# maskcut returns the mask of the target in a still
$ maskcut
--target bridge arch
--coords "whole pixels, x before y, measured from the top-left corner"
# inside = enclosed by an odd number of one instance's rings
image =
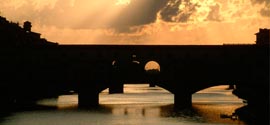
[[[198,91],[192,94],[192,103],[220,103],[220,104],[228,102],[237,102],[242,103],[242,100],[237,97],[237,96],[232,93],[234,89],[229,88],[229,85],[214,85],[216,86],[211,86]],[[204,98],[207,97],[207,99]]]
[[[145,71],[156,71],[160,72],[161,70],[160,64],[156,61],[150,60],[152,61],[148,61],[145,65],[144,67]]]
[[[155,87],[155,85],[159,82],[158,80],[161,70],[160,64],[156,61],[152,60],[151,60],[147,62],[146,62],[144,66],[145,74],[145,76],[149,79],[148,83],[149,81],[149,86],[151,87]]]
[[[154,100],[155,100],[153,103],[160,101],[160,97],[164,97],[164,93],[166,96],[166,103],[173,103],[173,93],[166,89],[162,87],[157,86],[154,88],[149,87],[148,84],[144,83],[140,84],[124,84],[124,93],[116,94],[109,94],[109,89],[107,88],[99,92],[99,102],[100,104],[104,104],[104,98],[113,97],[112,99],[117,102],[118,100],[122,102],[126,98],[127,100],[125,101],[132,101],[130,102],[139,101],[135,103],[141,103],[139,102],[146,103],[150,102]],[[150,100],[145,100],[147,98]],[[153,93],[157,93],[158,94],[153,94]],[[132,99],[129,98],[131,97]],[[107,102],[106,99],[105,101]]]
[[[212,87],[223,86],[228,86],[229,87],[231,85],[235,86],[237,84],[232,82],[226,82],[228,83],[224,82],[212,82],[210,83],[206,83],[200,84],[196,83],[196,87],[195,84],[191,87],[190,92],[192,94],[199,92]]]

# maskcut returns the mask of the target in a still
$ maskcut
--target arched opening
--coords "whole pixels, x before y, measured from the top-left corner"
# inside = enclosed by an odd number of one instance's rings
[[[220,86],[215,86],[209,87],[205,89],[201,90],[197,92],[192,95],[192,99],[193,103],[201,103],[199,104],[205,103],[203,104],[210,103],[219,104],[236,103],[242,103],[243,101],[243,100],[238,98],[237,96],[232,93],[233,89],[232,88],[231,90],[229,85],[218,85]]]
[[[192,95],[192,107],[202,116],[206,119],[212,119],[218,122],[223,122],[225,121],[229,123],[234,121],[236,117],[235,116],[235,110],[245,105],[243,102],[243,100],[232,94],[233,89],[232,88],[231,90],[229,85],[218,85],[220,86],[215,86],[204,89],[197,92]]]
[[[159,73],[161,71],[159,63],[155,61],[150,61],[148,62],[147,62],[144,68],[146,72],[151,73]]]
[[[159,72],[160,74],[161,69],[159,63],[155,61],[150,61],[146,63],[144,69],[148,78],[150,79],[149,84],[150,87],[155,87],[155,84],[157,83],[155,83],[157,80]]]
[[[174,102],[174,95],[170,92],[162,87],[156,86],[152,88],[150,88],[148,84],[144,83],[137,84],[133,84],[127,83],[129,84],[124,84],[124,93],[110,94],[109,95],[109,90],[108,88],[99,93],[99,104],[158,104],[156,105],[165,104],[173,104]]]
[[[103,106],[104,107],[111,109],[111,113],[114,115],[134,116],[153,117],[158,117],[162,116],[162,107],[164,107],[170,105],[174,103],[174,95],[165,89],[157,86],[153,88],[149,88],[148,84],[141,83],[143,84],[124,84],[124,93],[120,94],[110,94],[108,93],[108,89],[103,90],[99,95],[99,104]]]

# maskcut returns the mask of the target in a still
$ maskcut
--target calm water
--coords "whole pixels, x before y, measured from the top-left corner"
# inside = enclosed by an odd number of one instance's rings
[[[41,108],[24,111],[19,111],[6,114],[1,116],[0,121],[0,125],[150,125],[215,125],[246,125],[242,120],[236,120],[220,118],[220,114],[227,114],[229,115],[233,113],[235,109],[244,106],[241,100],[231,94],[231,90],[226,90],[227,86],[219,86],[210,88],[199,92],[193,95],[193,104],[192,109],[185,109],[178,112],[173,112],[173,95],[163,89],[158,87],[150,88],[146,84],[136,85],[125,85],[125,94],[108,94],[107,89],[100,94],[100,108],[96,109],[78,109],[77,104],[78,100],[77,95],[63,95],[56,99],[46,99],[36,102],[40,105],[43,105],[52,107],[54,108]]]

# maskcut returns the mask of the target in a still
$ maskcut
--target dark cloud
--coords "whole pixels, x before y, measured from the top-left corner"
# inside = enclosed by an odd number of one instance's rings
[[[219,13],[220,9],[220,5],[218,4],[215,5],[210,7],[211,10],[210,11],[208,15],[206,20],[213,21],[221,21],[221,18]]]
[[[117,20],[113,21],[111,25],[113,27],[118,31],[121,32],[131,32],[135,31],[130,29],[131,26],[136,26],[148,24],[153,23],[157,18],[159,11],[161,15],[161,19],[168,22],[187,22],[192,14],[196,12],[196,8],[198,5],[192,3],[188,0],[133,0],[120,15]],[[185,2],[185,6],[184,10],[179,10],[179,7],[182,2]]]
[[[110,26],[115,28],[119,31],[122,32],[126,32],[131,31],[129,27],[134,26],[136,26],[148,24],[155,22],[155,21],[157,17],[157,13],[167,4],[167,0],[133,0],[119,15],[116,20],[112,21],[110,25]]]
[[[196,7],[199,5],[191,3],[189,0],[169,0],[168,5],[161,10],[161,15],[163,20],[169,22],[187,22],[192,14],[195,12],[196,12]],[[184,10],[180,10],[179,7],[182,3],[183,2],[185,2],[185,8],[182,9]]]
[[[145,25],[152,23],[156,21],[158,13],[160,12],[162,20],[169,22],[187,22],[192,14],[196,11],[196,6],[198,5],[193,4],[188,0],[132,0],[131,3],[122,8],[123,9],[117,16],[114,20],[110,20],[109,23],[99,23],[99,17],[106,14],[115,3],[115,1],[110,0],[105,2],[107,4],[89,5],[85,4],[90,3],[94,4],[96,2],[86,2],[86,0],[76,0],[72,6],[69,1],[65,0],[57,0],[53,7],[48,5],[41,8],[36,9],[37,7],[33,3],[29,3],[20,7],[16,9],[7,8],[10,13],[14,13],[15,20],[23,21],[27,20],[38,23],[42,25],[50,26],[54,26],[60,28],[86,29],[110,28],[114,29],[118,32],[135,32],[135,30],[129,27]],[[184,10],[179,10],[179,5],[183,2],[187,3]],[[94,6],[98,6],[98,8],[91,11],[95,12],[87,12]]]
[[[122,25],[131,26],[148,24],[153,22],[156,20],[157,14],[167,3],[168,0],[133,0],[119,16],[119,17],[115,23],[117,25]]]
[[[101,23],[97,24],[93,22],[97,22],[98,18],[108,12],[110,7],[108,6],[102,6],[95,10],[94,14],[89,15],[85,15],[84,19],[79,22],[75,21],[82,17],[76,16],[78,15],[77,10],[81,10],[81,8],[87,8],[87,5],[85,5],[85,0],[76,0],[74,6],[70,6],[62,0],[58,0],[58,1],[53,9],[43,9],[43,11],[39,12],[42,15],[44,15],[46,20],[40,20],[45,24],[54,25],[58,27],[67,27],[75,29],[84,29],[107,28],[112,28],[119,32],[133,32],[135,31],[129,28],[133,26],[138,26],[152,23],[156,20],[157,14],[160,10],[166,6],[168,0],[133,0],[130,4],[126,5],[123,9],[117,16],[114,20],[112,20],[107,24],[103,24]],[[106,5],[111,5],[115,4],[114,1],[108,1]],[[61,19],[63,21],[57,21]],[[74,21],[77,24],[73,24]]]
[[[269,0],[251,0],[252,4],[260,4],[267,3],[268,2],[269,4]]]
[[[260,10],[260,13],[261,15],[266,17],[270,17],[270,4],[269,6],[264,8]]]
[[[169,0],[168,4],[169,3],[166,7],[163,8],[160,14],[161,14],[163,20],[166,21],[170,22],[174,21],[171,19],[179,14],[179,5],[181,4],[181,0]]]
[[[93,15],[86,15],[83,21],[79,23],[73,20],[78,20],[76,10],[81,9],[77,7],[87,8],[84,0],[76,0],[75,4],[71,7],[65,0],[58,0],[54,8],[46,8],[39,12],[40,15],[44,15],[42,18],[41,23],[47,24],[54,25],[58,27],[67,27],[77,29],[84,29],[107,28],[113,28],[117,32],[135,32],[136,30],[129,28],[135,26],[139,26],[149,24],[155,22],[157,18],[157,14],[160,12],[162,20],[169,22],[187,22],[190,17],[196,10],[197,5],[193,4],[188,0],[185,0],[186,4],[185,10],[179,10],[179,6],[182,1],[180,0],[132,0],[130,4],[126,5],[123,9],[114,20],[113,20],[108,24],[95,24],[97,18],[101,15],[106,14],[107,10],[109,7],[105,6],[101,7],[95,11]],[[115,4],[111,1],[111,3],[106,5]],[[74,21],[77,24],[73,24]]]
[[[251,3],[255,5],[258,4],[265,4],[265,6],[260,10],[260,14],[263,16],[268,17],[270,17],[270,0],[251,0]]]

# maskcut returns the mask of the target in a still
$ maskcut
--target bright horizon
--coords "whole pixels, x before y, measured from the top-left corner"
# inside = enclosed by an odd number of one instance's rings
[[[259,28],[270,28],[270,0],[264,0],[181,0],[112,0],[110,1],[104,0],[16,0],[2,0],[0,3],[0,15],[14,22],[19,22],[21,26],[25,20],[32,22],[32,31],[41,33],[43,38],[61,44],[129,44],[142,45],[147,44],[164,45],[198,45],[221,44],[251,44],[255,43],[255,33],[259,31]]]

